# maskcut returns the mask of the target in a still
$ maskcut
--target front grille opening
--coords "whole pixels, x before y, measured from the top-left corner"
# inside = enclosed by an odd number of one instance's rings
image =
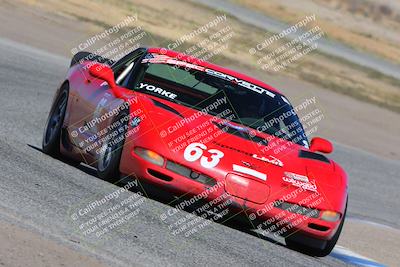
[[[159,179],[166,181],[172,181],[173,179],[173,178],[167,175],[152,169],[147,169],[147,172],[151,175]]]
[[[179,164],[168,160],[166,166],[167,169],[173,172],[185,177],[196,181],[206,185],[213,186],[216,184],[216,180],[210,177],[198,172]]]
[[[305,207],[295,204],[287,202],[281,201],[275,201],[274,203],[274,207],[294,213],[306,216],[312,218],[319,218],[320,213],[319,210]]]
[[[313,223],[309,223],[308,226],[309,228],[314,229],[320,231],[325,231],[329,230],[329,227],[324,226]]]

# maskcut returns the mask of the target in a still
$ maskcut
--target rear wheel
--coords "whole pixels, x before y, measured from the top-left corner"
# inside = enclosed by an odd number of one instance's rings
[[[319,240],[304,236],[300,234],[295,234],[285,238],[286,245],[291,249],[310,255],[319,257],[323,257],[329,255],[335,246],[338,240],[342,230],[345,219],[347,208],[347,202],[346,207],[343,217],[335,234],[331,239],[327,241]]]
[[[97,170],[98,176],[104,180],[111,182],[117,182],[120,176],[119,168],[121,156],[122,151],[125,140],[125,134],[127,127],[127,121],[126,117],[130,114],[126,111],[122,111],[116,118],[111,125],[112,129],[109,134],[115,137],[110,138],[103,143],[98,157],[97,166]]]
[[[60,143],[61,127],[62,127],[66,111],[69,93],[68,86],[67,84],[64,84],[60,90],[60,92],[55,101],[50,111],[46,124],[42,141],[42,148],[43,152],[54,157],[58,157],[60,152]]]

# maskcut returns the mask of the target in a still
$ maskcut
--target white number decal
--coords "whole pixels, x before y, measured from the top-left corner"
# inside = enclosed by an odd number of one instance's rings
[[[196,161],[197,160],[202,156],[204,150],[208,148],[203,144],[199,143],[193,143],[189,145],[188,145],[185,150],[184,153],[184,157],[187,161],[192,162]]]
[[[208,148],[203,144],[199,143],[193,143],[189,145],[185,148],[184,154],[184,158],[188,161],[193,162],[199,159],[200,159],[200,164],[205,168],[212,168],[218,165],[218,164],[220,160],[224,155],[224,153],[219,150],[215,149],[211,149],[207,151],[211,154],[210,158],[203,156],[203,152]]]
[[[212,154],[211,156],[211,160],[204,156],[202,156],[200,162],[203,167],[208,168],[212,168],[216,166],[224,155],[224,153],[218,150],[214,149],[211,149],[207,151]]]

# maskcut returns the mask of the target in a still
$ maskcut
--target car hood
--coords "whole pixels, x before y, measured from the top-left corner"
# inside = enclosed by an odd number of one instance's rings
[[[171,160],[213,177],[223,180],[231,173],[242,175],[259,183],[266,184],[272,191],[281,189],[282,187],[295,188],[299,185],[293,178],[307,177],[309,181],[315,183],[317,187],[327,190],[334,190],[342,186],[341,176],[336,174],[335,169],[336,164],[321,154],[313,153],[304,147],[282,139],[273,137],[263,133],[258,133],[247,127],[206,114],[194,109],[155,97],[145,96],[142,102],[145,109],[148,113],[152,124],[162,141],[162,145],[154,146],[154,150],[158,151]],[[210,160],[213,154],[212,149],[220,151],[224,154],[216,166],[212,168],[206,168],[199,160],[189,161],[185,157],[185,149],[192,143],[204,143],[203,155]],[[255,171],[252,176],[251,169]],[[262,178],[265,173],[266,180]]]

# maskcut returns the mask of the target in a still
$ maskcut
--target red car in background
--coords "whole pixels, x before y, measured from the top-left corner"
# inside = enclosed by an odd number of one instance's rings
[[[347,176],[341,166],[320,153],[330,153],[333,149],[330,142],[321,138],[314,138],[309,142],[300,120],[291,104],[279,91],[258,80],[190,56],[160,48],[139,48],[116,62],[85,52],[74,55],[67,77],[55,94],[43,137],[43,151],[51,156],[68,158],[77,162],[83,162],[96,168],[100,178],[113,182],[118,181],[121,176],[131,176],[150,183],[179,195],[199,196],[208,202],[223,196],[229,200],[233,209],[246,215],[255,228],[284,236],[288,246],[317,256],[329,255],[338,240],[346,214],[347,198]]]

